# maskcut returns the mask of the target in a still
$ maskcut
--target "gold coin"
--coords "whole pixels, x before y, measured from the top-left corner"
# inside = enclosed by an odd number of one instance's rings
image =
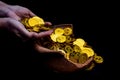
[[[73,48],[75,52],[81,52],[81,50],[79,46],[75,45],[74,44]]]
[[[56,41],[60,43],[64,43],[66,40],[66,36],[62,35],[60,37],[59,35],[56,39]]]
[[[100,56],[94,56],[94,61],[97,63],[103,63],[103,58]]]
[[[72,40],[73,39],[69,36],[66,36],[66,43],[70,43]]]
[[[57,42],[56,39],[56,38],[59,36],[53,33],[50,35],[51,40],[55,42]]]
[[[69,56],[69,60],[73,61],[73,62],[77,63],[78,61],[75,57],[76,54],[74,53],[70,53]]]
[[[35,19],[34,20],[38,21],[39,26],[46,24],[45,23],[44,21],[41,17],[35,16],[31,18]]]
[[[21,20],[21,23],[27,28],[31,28],[31,26],[29,26],[28,22],[29,18],[25,18]]]
[[[34,26],[33,29],[34,32],[39,32],[40,30],[41,29],[37,26]]]
[[[72,28],[68,27],[65,27],[64,30],[64,35],[71,35],[72,33]]]
[[[80,56],[80,52],[74,52],[75,56],[74,54],[74,57],[77,61],[78,62]]]
[[[41,30],[45,30],[46,31],[52,29],[49,27],[41,26],[40,28]]]
[[[68,53],[73,53],[73,50],[71,46],[70,45],[66,45],[65,48],[65,52]]]
[[[28,20],[28,24],[31,26],[33,26],[40,25],[38,26],[43,25],[45,24],[43,19],[39,17],[35,16],[36,17],[33,17]]]
[[[83,48],[83,47],[85,43],[85,41],[81,38],[77,38],[73,43],[73,45],[77,45],[81,48]]]
[[[53,45],[49,48],[52,50],[58,51],[56,50],[58,50],[58,46],[54,45]]]
[[[88,57],[94,56],[94,52],[92,48],[83,48],[81,51],[81,53],[86,53]]]
[[[64,50],[65,46],[65,44],[61,43],[57,43],[57,44],[59,48],[60,49]]]
[[[56,28],[54,32],[56,33],[54,34],[60,35],[64,34],[64,30],[61,28]]]
[[[85,63],[88,59],[88,57],[86,53],[82,53],[84,54],[80,54],[79,59],[78,63],[79,62],[81,64]]]

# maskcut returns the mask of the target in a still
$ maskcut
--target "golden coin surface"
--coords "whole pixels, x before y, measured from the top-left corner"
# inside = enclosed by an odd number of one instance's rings
[[[74,54],[74,57],[77,61],[78,62],[80,55],[80,53],[78,52],[74,52],[75,56]]]
[[[74,53],[70,53],[69,56],[69,60],[73,61],[73,62],[77,63],[78,61],[75,57],[76,54]]]
[[[70,43],[72,40],[73,39],[69,36],[66,36],[66,43]]]
[[[46,23],[44,21],[41,17],[35,16],[31,18],[35,19],[34,20],[38,21],[39,26],[40,25],[44,25]]]
[[[60,35],[64,34],[64,30],[61,28],[56,28],[54,32],[56,33],[54,34]]]
[[[83,47],[85,43],[85,41],[81,38],[77,38],[73,43],[73,45],[77,45],[81,48],[83,48]]]
[[[57,42],[56,39],[56,38],[59,36],[53,33],[50,35],[51,40],[55,42]]]
[[[65,52],[68,53],[73,53],[73,50],[71,46],[70,45],[66,45],[65,48]]]
[[[35,16],[36,17],[33,17],[28,20],[28,24],[31,26],[41,25],[45,24],[43,19],[39,17]]]
[[[75,52],[81,52],[81,50],[79,46],[75,45],[74,44],[73,48]]]
[[[82,53],[84,54],[80,54],[79,59],[78,63],[79,62],[81,64],[85,63],[88,59],[88,57],[86,53]]]
[[[24,18],[26,19],[22,19],[21,21],[23,25],[25,25],[26,28],[31,28],[31,26],[29,26],[28,22],[29,18]]]
[[[98,63],[103,63],[103,58],[100,56],[95,56],[94,59],[95,62]]]
[[[56,39],[56,41],[60,43],[64,43],[66,40],[66,36],[62,35],[60,37],[59,35]]]
[[[34,26],[33,29],[34,32],[39,32],[40,30],[41,29],[37,26]]]
[[[94,52],[92,48],[86,48],[86,47],[82,49],[81,53],[86,53],[88,57],[94,56]]]
[[[55,45],[54,45],[49,48],[52,50],[53,50],[57,51],[58,49],[59,48]]]
[[[64,35],[71,35],[72,33],[72,29],[73,28],[67,27],[65,28],[64,29]]]

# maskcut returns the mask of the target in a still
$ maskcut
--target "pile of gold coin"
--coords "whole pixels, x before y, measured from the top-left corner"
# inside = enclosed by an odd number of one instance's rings
[[[52,28],[50,27],[45,27],[44,25],[45,23],[43,19],[37,16],[35,16],[31,18],[25,18],[21,20],[21,23],[24,24],[27,30],[35,32],[38,32],[46,30],[50,30]]]
[[[50,36],[44,39],[42,39],[41,44],[43,46],[49,49],[57,51],[62,51],[60,52],[64,53],[65,58],[74,62],[77,63],[83,64],[84,63],[91,57],[93,57],[94,58],[92,63],[85,69],[88,70],[92,70],[96,63],[101,63],[103,62],[103,58],[95,53],[93,49],[88,45],[84,39],[80,38],[75,38],[74,34],[73,33],[73,25],[71,24],[65,24],[55,25],[51,27],[51,26],[49,27],[44,25],[45,23],[43,19],[37,16],[34,16],[34,17],[22,19],[22,21],[21,21],[25,26],[27,30],[35,32],[39,32],[46,31],[52,29],[54,30]]]

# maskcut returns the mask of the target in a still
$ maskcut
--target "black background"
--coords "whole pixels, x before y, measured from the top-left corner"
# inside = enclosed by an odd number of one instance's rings
[[[5,2],[12,5],[20,5],[28,8],[37,15],[41,17],[46,21],[48,21],[52,22],[53,25],[60,24],[73,24],[74,28],[74,33],[76,37],[80,37],[84,39],[88,44],[92,46],[96,53],[104,58],[104,62],[101,64],[96,65],[96,66],[92,71],[88,72],[79,73],[79,72],[67,75],[57,74],[49,72],[45,72],[43,75],[47,76],[43,78],[47,79],[45,78],[56,79],[68,79],[73,80],[77,79],[86,80],[97,80],[99,79],[104,80],[110,78],[117,78],[113,76],[117,70],[115,62],[116,62],[115,59],[117,57],[114,49],[116,46],[114,45],[118,43],[115,38],[115,36],[118,36],[114,34],[115,32],[114,30],[116,26],[115,25],[114,20],[113,18],[115,17],[114,10],[114,3],[110,2],[98,1],[90,2],[92,1],[83,1],[85,2],[79,1],[70,1],[54,0],[56,1],[48,0],[38,0],[40,1],[34,0],[14,0],[16,1],[10,0],[2,0]],[[40,75],[40,70],[37,71],[37,68],[36,71],[36,72],[30,74],[33,75],[38,71],[38,75],[35,76],[40,78],[44,77]],[[53,78],[53,76],[55,77],[57,78]],[[25,77],[27,74],[26,72],[26,74]],[[32,76],[27,76],[30,77]]]

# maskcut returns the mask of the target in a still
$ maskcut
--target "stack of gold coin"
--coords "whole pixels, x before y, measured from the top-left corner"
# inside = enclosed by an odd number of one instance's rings
[[[36,16],[29,18],[25,18],[21,20],[21,21],[29,31],[38,32],[42,31],[43,30],[50,30],[50,27],[45,27],[44,25],[45,23],[43,19],[37,16]]]
[[[92,62],[90,66],[88,66],[86,70],[91,70],[95,65],[95,63],[101,63],[103,62],[103,58],[102,57],[97,55],[92,48],[88,45],[84,39],[80,38],[75,38],[73,32],[73,25],[71,24],[66,24],[54,25],[54,28],[48,27],[47,27],[44,25],[45,23],[43,19],[37,16],[35,16],[31,18],[26,18],[21,21],[29,31],[38,32],[44,31],[47,30],[54,29],[53,33],[46,39],[42,39],[41,43],[40,44],[45,47],[49,49],[57,51],[62,51],[60,52],[64,53],[65,58],[74,62],[74,63],[78,63],[83,64],[91,57],[94,57],[94,61]]]

